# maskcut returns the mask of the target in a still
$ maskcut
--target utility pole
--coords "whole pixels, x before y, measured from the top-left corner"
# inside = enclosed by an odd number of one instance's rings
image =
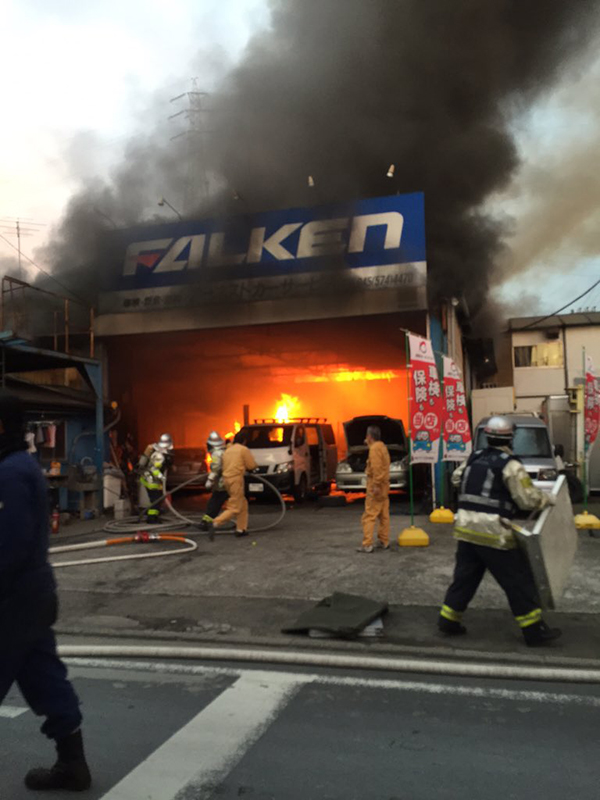
[[[187,128],[171,137],[171,142],[185,137],[186,141],[185,158],[191,168],[186,171],[186,179],[184,184],[183,207],[187,213],[191,210],[199,198],[206,200],[209,194],[209,184],[206,166],[206,146],[205,137],[208,132],[204,123],[204,115],[211,110],[205,107],[205,100],[209,96],[207,92],[198,91],[197,78],[193,78],[191,90],[171,98],[170,103],[177,103],[186,102],[187,106],[169,116],[168,120],[172,121],[182,117],[187,121]]]

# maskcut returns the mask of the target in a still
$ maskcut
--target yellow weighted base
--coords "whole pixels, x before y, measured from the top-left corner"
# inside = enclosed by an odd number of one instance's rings
[[[444,524],[450,524],[454,523],[454,513],[450,510],[442,506],[433,510],[429,517],[429,521],[433,523]]]
[[[423,530],[414,526],[410,526],[399,533],[397,541],[400,547],[414,547],[429,546],[430,542],[428,534]]]
[[[586,511],[585,511],[580,514],[575,515],[574,519],[576,528],[579,529],[600,529],[600,520],[597,516]]]

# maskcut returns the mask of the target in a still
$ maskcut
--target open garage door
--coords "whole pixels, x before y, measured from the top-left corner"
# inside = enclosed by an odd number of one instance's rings
[[[425,334],[425,314],[402,314],[185,332],[117,337],[106,340],[109,356],[111,395],[121,402],[124,422],[142,446],[168,429],[178,446],[192,447],[204,444],[209,430],[216,429],[225,435],[244,422],[244,406],[249,406],[249,418],[299,416],[325,417],[333,424],[340,452],[344,451],[343,422],[355,416],[370,414],[383,414],[407,420],[407,389],[403,326]]]

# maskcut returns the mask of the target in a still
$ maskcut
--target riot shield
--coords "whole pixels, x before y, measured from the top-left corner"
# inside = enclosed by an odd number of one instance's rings
[[[564,591],[576,554],[578,543],[578,533],[576,528],[566,479],[561,474],[552,491],[557,503],[553,506],[547,507],[534,522],[520,524],[512,522],[516,537],[530,564],[542,607],[546,609],[555,609]]]

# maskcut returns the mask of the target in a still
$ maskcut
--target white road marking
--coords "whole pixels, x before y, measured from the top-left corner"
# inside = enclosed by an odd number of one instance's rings
[[[268,727],[282,709],[305,681],[302,675],[289,675],[275,672],[249,671],[243,673],[233,685],[222,692],[218,697],[107,793],[101,800],[172,800],[186,787],[192,787],[198,797],[225,777]]]
[[[28,708],[9,706],[0,706],[0,718],[4,718],[13,719],[18,717],[27,712]]]
[[[294,673],[274,670],[267,672],[239,668],[200,666],[185,664],[154,662],[141,662],[101,659],[66,658],[68,664],[81,667],[121,669],[132,671],[201,676],[221,675],[235,677],[256,674],[270,676],[277,675],[289,681],[307,684],[312,683],[372,689],[382,689],[440,695],[449,695],[526,702],[533,702],[566,705],[572,704],[600,708],[600,697],[585,695],[528,690],[517,690],[504,688],[468,686],[449,683],[371,678],[360,678],[308,673]]]

